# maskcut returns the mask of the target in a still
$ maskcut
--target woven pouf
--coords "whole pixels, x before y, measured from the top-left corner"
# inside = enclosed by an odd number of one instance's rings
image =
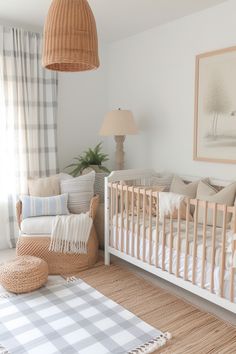
[[[35,290],[39,288],[44,285],[47,281],[48,277],[48,267],[47,263],[43,260],[39,258],[30,256],[20,256],[15,259],[11,261],[6,263],[0,267],[0,282],[3,287],[7,290],[16,294],[27,293]]]

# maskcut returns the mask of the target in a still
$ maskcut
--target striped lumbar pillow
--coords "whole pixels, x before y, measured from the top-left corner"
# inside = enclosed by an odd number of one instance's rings
[[[94,190],[95,172],[93,171],[89,173],[72,179],[66,180],[61,180],[61,193],[68,193],[69,197],[68,206],[70,212],[76,214],[89,211],[90,202],[94,194]]]
[[[65,215],[69,214],[69,211],[67,206],[68,200],[68,194],[64,194],[60,195],[51,197],[36,197],[25,195],[20,198],[22,202],[22,218],[25,219],[30,217],[45,216]]]

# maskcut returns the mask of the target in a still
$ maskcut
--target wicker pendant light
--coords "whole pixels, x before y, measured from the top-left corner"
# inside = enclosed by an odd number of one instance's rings
[[[95,19],[87,0],[53,0],[49,10],[44,29],[43,58],[42,63],[44,67],[51,70],[60,71],[71,72],[91,70],[95,69],[99,67],[98,44],[97,32]]]

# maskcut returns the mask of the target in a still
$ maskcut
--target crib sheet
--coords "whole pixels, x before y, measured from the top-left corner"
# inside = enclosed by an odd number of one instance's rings
[[[131,217],[129,217],[128,230],[126,229],[127,225],[127,219],[123,218],[123,230],[121,230],[121,216],[118,214],[118,224],[116,228],[116,218],[113,219],[113,226],[110,238],[110,246],[114,245],[117,250],[122,250],[131,256],[132,243],[134,246],[134,257],[148,263],[150,258],[152,266],[156,264],[156,252],[158,252],[158,267],[162,268],[162,261],[163,249],[165,253],[165,260],[164,269],[169,272],[170,248],[170,243],[171,237],[168,222],[165,231],[166,239],[165,248],[162,247],[162,240],[163,234],[162,227],[162,223],[159,224],[159,246],[156,250],[156,225],[153,219],[151,234],[151,245],[149,245],[149,226],[145,226],[145,238],[143,238],[144,225],[140,219],[139,230],[139,239],[137,236],[138,227],[136,218],[134,218],[134,238],[132,242],[132,226]],[[220,296],[220,274],[221,254],[222,232],[222,228],[216,228],[215,266],[214,271],[214,293]],[[227,244],[224,281],[224,296],[229,300],[230,284],[230,274],[229,270],[232,260],[231,246],[233,234],[231,230],[227,230]],[[204,287],[210,291],[211,269],[212,239],[212,227],[206,227],[207,236],[206,241],[206,251],[205,282]],[[203,245],[202,244],[203,230],[201,225],[198,225],[197,254],[195,279],[196,285],[201,286],[202,264]],[[181,225],[179,276],[183,278],[184,276],[185,250],[186,246],[186,222],[182,220]],[[193,255],[194,222],[189,222],[189,254],[187,258],[187,276],[189,281],[192,281]],[[175,272],[177,263],[177,242],[178,228],[177,221],[173,221],[173,240],[172,263],[172,271]],[[235,277],[235,289],[234,291],[236,303],[236,274]],[[151,251],[151,258],[149,254],[149,248]],[[145,246],[145,252],[143,252],[143,246]],[[123,243],[122,241],[123,234]]]
[[[232,263],[232,242],[234,234],[231,229],[227,229],[226,236],[225,268],[225,269],[229,269]],[[223,231],[221,227],[216,227],[215,236],[215,265],[220,266],[221,262],[222,238]],[[206,259],[210,264],[212,255],[212,226],[206,226]],[[203,225],[198,224],[197,233],[197,257],[201,259],[203,252]],[[186,221],[181,219],[180,230],[180,252],[185,254],[186,244]],[[194,236],[194,222],[189,222],[189,233],[188,237],[189,241],[189,255],[193,256]],[[165,245],[170,248],[171,239],[170,224],[170,220],[167,219],[165,229]],[[178,224],[177,220],[173,220],[173,249],[177,250],[178,232]],[[152,238],[152,250],[155,246],[156,234],[156,225],[155,218],[152,219],[152,228],[151,232]],[[143,219],[140,217],[139,224],[139,238],[142,242],[144,231]],[[159,225],[159,244],[162,244],[163,230],[162,222],[160,220]],[[149,229],[148,220],[146,220],[145,233],[145,238],[149,239]],[[132,220],[131,216],[129,216],[128,228],[129,232],[129,236],[131,239]],[[137,237],[138,224],[137,226],[137,217],[134,217],[134,233]],[[127,224],[127,218],[123,217],[123,231],[126,232]],[[119,213],[118,218],[118,228],[121,228],[121,216]],[[113,225],[116,226],[116,219],[114,216]],[[115,228],[113,234],[115,237]]]

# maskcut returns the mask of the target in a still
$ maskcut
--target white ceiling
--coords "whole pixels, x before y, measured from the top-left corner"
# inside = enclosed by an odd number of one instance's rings
[[[96,18],[100,39],[103,41],[109,42],[124,38],[135,34],[159,25],[187,15],[221,3],[227,0],[88,0],[94,12]],[[11,24],[28,26],[32,28],[41,28],[48,10],[51,0],[0,0],[0,19]]]

